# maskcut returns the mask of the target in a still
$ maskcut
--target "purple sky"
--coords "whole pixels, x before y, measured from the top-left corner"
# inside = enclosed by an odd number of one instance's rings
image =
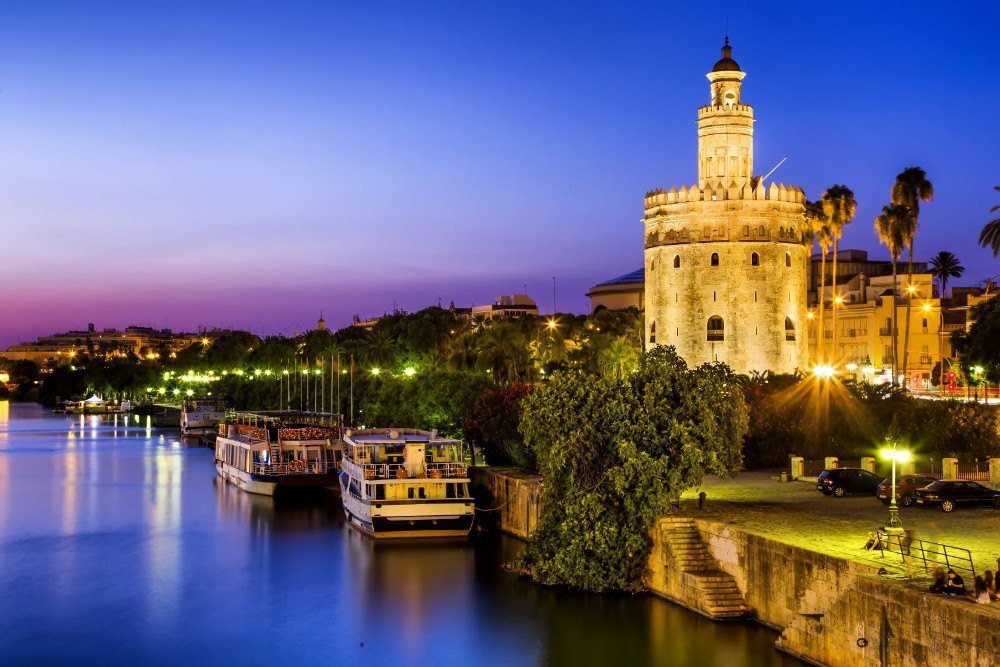
[[[267,334],[311,326],[321,309],[332,327],[397,306],[411,311],[437,302],[482,303],[525,286],[546,311],[551,307],[551,276],[556,275],[558,309],[583,311],[587,286],[641,266],[643,192],[695,181],[695,109],[708,101],[706,73],[718,56],[726,15],[651,3],[538,7],[538,3],[280,3],[34,3],[6,6],[0,41],[0,347],[59,329],[146,324],[189,330],[199,325],[248,327]],[[1000,264],[975,241],[997,197],[1000,93],[993,50],[1000,11],[990,2],[945,12],[934,3],[850,3],[818,8],[782,2],[728,10],[734,57],[747,73],[743,99],[757,108],[757,171],[790,157],[773,178],[803,186],[813,199],[832,183],[853,187],[860,207],[844,243],[883,256],[871,228],[896,173],[913,163],[926,168],[938,195],[922,213],[916,253],[923,258],[945,248],[956,253],[969,270],[959,284],[976,282],[1000,272]]]

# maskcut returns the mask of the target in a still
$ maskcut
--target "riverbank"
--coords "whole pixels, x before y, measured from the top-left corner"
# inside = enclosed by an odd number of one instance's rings
[[[654,526],[647,587],[651,592],[712,618],[750,617],[781,632],[776,647],[809,662],[836,667],[879,663],[944,667],[959,664],[987,667],[1000,664],[1000,608],[930,595],[921,586],[905,582],[908,573],[901,562],[885,564],[890,576],[880,573],[881,564],[865,562],[783,541],[781,534],[758,534],[725,522],[697,516],[688,501],[680,518],[663,518]],[[537,523],[538,505],[519,501],[540,493],[542,480],[482,468],[476,471],[477,487],[491,490],[493,506],[504,506],[507,511],[500,513],[498,527],[511,534]],[[782,523],[780,512],[770,509],[770,526]]]

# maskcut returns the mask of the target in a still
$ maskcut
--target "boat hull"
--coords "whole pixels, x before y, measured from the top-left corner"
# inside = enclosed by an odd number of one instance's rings
[[[318,473],[273,475],[250,473],[220,461],[216,461],[217,474],[228,482],[247,492],[261,495],[272,496],[281,491],[323,489],[336,485],[336,473],[316,474]]]
[[[373,501],[355,496],[349,488],[350,476],[342,472],[340,478],[340,489],[344,511],[350,525],[376,539],[448,538],[465,537],[470,533],[474,518],[474,505],[472,499],[461,499],[410,501]]]

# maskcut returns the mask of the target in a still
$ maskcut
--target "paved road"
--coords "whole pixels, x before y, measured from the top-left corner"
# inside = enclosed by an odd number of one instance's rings
[[[684,493],[681,505],[692,515],[719,520],[802,547],[876,565],[885,563],[897,572],[901,572],[899,556],[869,552],[862,549],[869,531],[886,523],[888,508],[873,496],[827,497],[816,491],[815,484],[802,481],[780,484],[768,473],[749,472],[735,479],[706,478],[700,489],[707,493],[706,509],[697,511],[697,489]],[[978,572],[987,569],[997,570],[997,560],[1000,555],[1000,510],[984,507],[958,509],[948,515],[936,509],[900,508],[904,528],[915,530],[918,538],[971,549]]]

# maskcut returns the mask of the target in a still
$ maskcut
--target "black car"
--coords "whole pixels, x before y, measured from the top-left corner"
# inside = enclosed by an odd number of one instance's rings
[[[953,481],[937,481],[922,489],[913,491],[917,506],[923,507],[938,506],[945,512],[950,512],[960,506],[985,505],[1000,509],[1000,491],[995,491],[976,482],[951,480]]]
[[[823,470],[817,477],[817,489],[825,495],[840,497],[849,494],[874,494],[882,478],[866,470],[859,468],[839,468],[835,469]]]

